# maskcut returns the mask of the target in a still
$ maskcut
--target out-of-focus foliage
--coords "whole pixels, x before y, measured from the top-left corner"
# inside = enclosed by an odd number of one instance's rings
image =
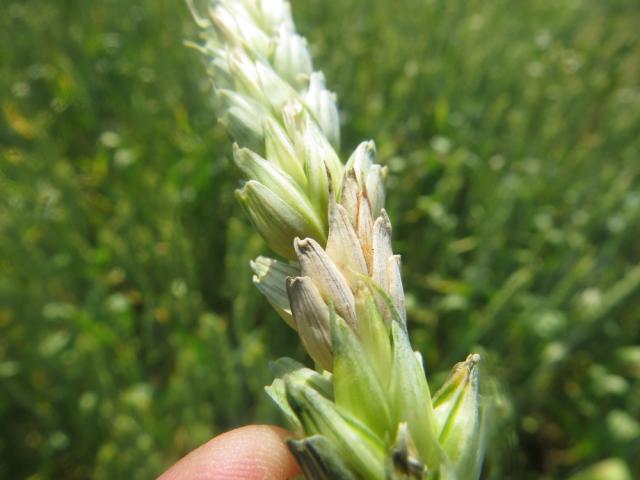
[[[437,388],[442,373],[472,350],[484,352],[487,388],[499,393],[494,415],[499,426],[485,471],[488,478],[604,478],[615,469],[621,479],[640,475],[640,240],[640,8],[635,0],[530,1],[488,0],[298,0],[293,6],[299,30],[310,39],[316,62],[339,95],[344,121],[344,155],[362,139],[375,138],[381,160],[390,167],[389,204],[397,250],[403,254],[411,333]],[[246,423],[279,420],[261,388],[270,381],[267,362],[286,353],[304,359],[293,335],[252,287],[248,259],[265,250],[234,202],[238,176],[229,162],[230,141],[216,121],[200,57],[181,44],[197,34],[181,1],[6,1],[0,6],[0,466],[0,478],[151,478],[183,453],[222,430]]]

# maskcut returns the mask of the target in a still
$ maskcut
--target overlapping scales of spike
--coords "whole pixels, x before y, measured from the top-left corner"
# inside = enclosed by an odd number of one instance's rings
[[[325,88],[323,74],[314,71],[305,40],[296,34],[287,0],[213,0],[205,16],[188,0],[203,34],[204,44],[196,46],[205,54],[212,75],[223,122],[240,146],[234,145],[234,160],[248,180],[236,194],[257,230],[283,261],[261,256],[252,262],[255,284],[282,317],[297,333],[316,366],[314,371],[288,358],[274,362],[275,381],[266,390],[289,420],[296,436],[288,443],[308,479],[380,479],[421,478],[476,479],[479,475],[484,449],[484,417],[478,382],[478,355],[472,355],[455,367],[449,379],[432,400],[420,355],[411,348],[407,331],[399,257],[392,252],[390,220],[384,210],[386,169],[375,163],[374,142],[362,142],[343,166],[335,150],[339,148],[339,119],[335,96]]]

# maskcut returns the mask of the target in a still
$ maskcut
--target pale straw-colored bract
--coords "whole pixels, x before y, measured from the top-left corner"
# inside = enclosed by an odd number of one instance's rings
[[[404,293],[401,279],[400,256],[393,254],[391,221],[384,209],[386,168],[377,165],[374,141],[361,142],[344,165],[339,158],[340,124],[335,94],[326,89],[323,73],[314,70],[306,40],[296,33],[289,3],[284,0],[217,0],[199,6],[187,1],[201,30],[202,41],[191,44],[203,53],[213,83],[220,118],[236,141],[232,156],[247,180],[236,194],[258,232],[281,260],[261,256],[253,261],[254,283],[288,325],[296,330],[316,369],[310,369],[291,359],[281,359],[272,364],[276,379],[266,390],[288,418],[295,435],[288,443],[308,479],[378,479],[423,478],[474,479],[479,476],[484,450],[485,415],[479,392],[477,353],[455,367],[442,389],[432,400],[420,355],[412,350],[407,332]]]

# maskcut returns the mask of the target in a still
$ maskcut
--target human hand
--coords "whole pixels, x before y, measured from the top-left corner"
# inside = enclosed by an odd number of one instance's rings
[[[285,441],[291,434],[285,430],[277,427],[265,425],[249,425],[221,434],[189,453],[160,476],[157,480],[284,480],[293,478],[300,473],[299,467],[287,447]]]

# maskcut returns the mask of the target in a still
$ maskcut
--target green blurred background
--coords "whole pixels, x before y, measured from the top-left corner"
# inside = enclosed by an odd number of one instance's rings
[[[375,138],[381,159],[390,169],[388,209],[395,228],[395,248],[402,254],[412,336],[425,358],[433,389],[451,366],[471,350],[484,352],[487,385],[497,393],[496,425],[486,468],[486,478],[568,478],[625,480],[640,477],[640,9],[636,0],[430,0],[296,0],[293,9],[298,28],[310,40],[316,64],[338,95],[343,115],[343,159],[361,139]],[[240,177],[229,161],[231,143],[216,119],[201,57],[182,43],[198,34],[181,0],[2,0],[0,20],[0,479],[152,478],[183,454],[220,431],[250,422],[282,422],[261,388],[271,380],[267,362],[284,354],[306,359],[296,340],[252,286],[248,259],[266,251],[233,199]]]

